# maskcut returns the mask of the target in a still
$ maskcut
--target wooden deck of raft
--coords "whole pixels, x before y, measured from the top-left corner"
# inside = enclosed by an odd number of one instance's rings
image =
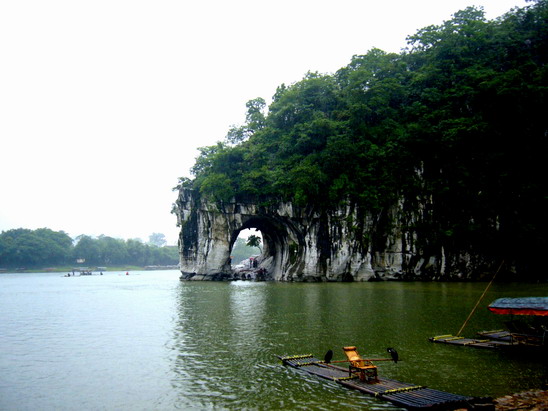
[[[348,369],[325,363],[311,355],[298,355],[288,357],[278,356],[284,364],[323,378],[334,381],[348,388],[355,389],[382,400],[389,401],[398,406],[410,409],[421,409],[425,408],[445,410],[458,409],[492,409],[492,402],[477,398],[459,395],[385,378],[379,377],[377,382],[368,382],[362,381],[356,376],[349,376]]]

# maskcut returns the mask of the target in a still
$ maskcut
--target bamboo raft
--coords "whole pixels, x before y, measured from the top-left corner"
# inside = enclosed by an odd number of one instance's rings
[[[374,381],[362,381],[356,375],[350,374],[348,369],[326,363],[310,355],[282,356],[277,356],[284,364],[325,379],[331,380],[348,388],[355,389],[379,399],[388,401],[398,406],[413,410],[426,408],[443,410],[462,409],[494,409],[491,400],[482,399],[454,394],[433,389],[427,387],[410,384],[386,378],[379,377]]]
[[[477,332],[477,334],[485,338],[498,341],[511,342],[512,338],[511,334],[509,331],[505,330],[492,330],[490,331],[483,331]]]
[[[494,330],[492,331],[482,331],[477,333],[480,338],[471,338],[449,335],[442,335],[428,338],[430,342],[462,346],[467,346],[479,348],[498,349],[539,349],[545,347],[544,338],[542,337],[523,334],[513,334],[508,331],[502,330]]]
[[[479,348],[495,349],[512,347],[512,342],[508,339],[502,338],[502,331],[501,333],[499,338],[497,338],[499,335],[494,332],[482,332],[477,334],[484,338],[471,338],[449,335],[442,335],[429,338],[430,342],[462,346],[467,346]]]

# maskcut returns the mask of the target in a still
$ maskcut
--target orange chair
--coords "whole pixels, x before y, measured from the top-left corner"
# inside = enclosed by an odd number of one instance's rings
[[[350,364],[349,367],[349,376],[353,374],[353,373],[357,373],[361,381],[372,382],[378,381],[377,374],[377,366],[373,365],[370,361],[364,359],[359,355],[355,346],[349,346],[347,347],[343,347],[343,350]]]

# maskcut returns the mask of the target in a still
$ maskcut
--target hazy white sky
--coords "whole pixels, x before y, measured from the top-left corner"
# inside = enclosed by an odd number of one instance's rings
[[[230,1],[140,0],[8,0],[0,2],[0,231],[21,227],[33,229],[44,227],[64,231],[73,237],[82,234],[147,239],[152,232],[164,233],[170,244],[175,244],[178,233],[175,217],[169,213],[177,195],[172,190],[180,176],[188,176],[199,148],[223,139],[230,125],[244,122],[246,101],[261,96],[268,101],[280,84],[298,82],[308,70],[329,74],[348,64],[353,54],[363,54],[373,47],[397,53],[406,45],[405,37],[430,24],[440,24],[468,5],[483,6],[490,20],[515,7],[527,5],[525,0],[404,0],[386,1],[350,0],[325,1],[317,0],[234,0]]]

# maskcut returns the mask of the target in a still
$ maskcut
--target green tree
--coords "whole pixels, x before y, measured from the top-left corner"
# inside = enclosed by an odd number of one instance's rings
[[[254,235],[250,235],[247,239],[246,244],[247,247],[257,247],[262,254],[261,244],[262,242],[262,238],[258,236]]]
[[[57,232],[47,228],[42,228],[34,231],[35,235],[39,238],[41,243],[45,245],[45,254],[42,258],[42,263],[48,265],[64,264],[70,259],[72,252],[73,242],[69,235],[62,231]]]
[[[0,265],[4,265],[10,267],[36,267],[41,266],[43,267],[64,264],[69,260],[72,249],[72,241],[68,235],[62,231],[58,232],[45,228],[34,230],[19,228],[0,233]]]
[[[151,244],[155,246],[160,247],[164,246],[167,242],[164,234],[160,233],[152,233],[149,237],[149,244]]]
[[[80,259],[84,259],[87,264],[103,265],[104,262],[101,255],[101,251],[99,246],[98,241],[87,235],[81,235],[77,237],[77,242],[73,250],[73,263]]]
[[[101,257],[101,263],[105,265],[122,264],[126,264],[128,260],[127,248],[124,240],[118,239],[103,235],[98,237],[97,241]]]
[[[251,247],[246,244],[246,240],[244,238],[238,237],[233,245],[231,253],[232,260],[232,264],[235,265],[248,258],[254,255],[259,255],[262,251],[256,247]]]
[[[261,97],[251,100],[246,103],[247,110],[245,126],[232,126],[229,130],[225,139],[230,144],[238,144],[246,140],[256,132],[264,128],[265,126],[265,115],[264,111],[266,106],[266,101]]]
[[[150,265],[150,255],[151,253],[149,247],[143,243],[140,239],[127,239],[126,243],[127,263],[134,265],[143,266]]]
[[[156,247],[151,247],[151,258],[147,265],[177,265],[179,262],[179,254],[178,247],[174,246],[165,246],[160,248]]]

